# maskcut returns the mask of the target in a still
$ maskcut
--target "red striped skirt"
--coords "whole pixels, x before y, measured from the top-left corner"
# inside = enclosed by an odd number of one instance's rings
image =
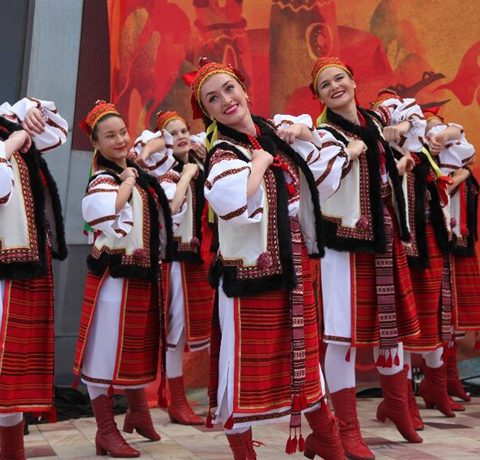
[[[203,264],[196,264],[189,262],[179,262],[181,267],[182,279],[182,287],[184,302],[185,321],[186,351],[196,351],[205,348],[210,344],[214,291],[209,284],[208,279],[208,268]],[[163,277],[162,281],[165,303],[167,310],[166,318],[168,322],[168,307],[170,304],[169,294],[170,278],[170,272],[168,264],[164,264],[166,269],[162,270]]]
[[[476,256],[460,257],[462,256],[454,256],[454,288],[456,301],[454,305],[454,321],[455,329],[460,331],[473,330],[480,330],[480,274]]]
[[[412,284],[420,327],[420,336],[406,340],[404,344],[405,348],[409,351],[416,352],[429,351],[434,350],[442,345],[442,313],[441,309],[442,293],[443,260],[444,256],[438,246],[432,225],[429,222],[426,227],[426,237],[429,260],[429,265],[426,269],[415,268],[411,268],[411,274]]]
[[[0,333],[0,413],[17,412],[47,412],[52,408],[53,400],[54,365],[54,302],[52,273],[49,265],[49,272],[45,277],[26,281],[11,281],[5,280],[5,289],[3,301],[3,312],[2,325]]]
[[[153,381],[156,377],[159,348],[161,317],[161,307],[158,300],[157,289],[151,282],[134,279],[124,279],[124,284],[120,318],[119,343],[117,353],[114,378],[112,382],[97,382],[129,386],[140,385]],[[102,285],[103,277],[97,276],[91,273],[87,274],[79,334],[74,364],[74,374],[79,375],[81,371],[81,367],[90,326],[95,312],[97,297]]]

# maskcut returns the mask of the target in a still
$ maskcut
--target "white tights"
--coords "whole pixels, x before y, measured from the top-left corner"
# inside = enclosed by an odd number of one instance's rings
[[[6,427],[15,426],[19,424],[23,419],[23,413],[21,412],[18,412],[14,413],[8,413],[0,414],[0,427]]]
[[[185,346],[185,332],[183,331],[174,349],[168,348],[166,354],[166,372],[167,378],[175,378],[179,377],[183,375],[183,358]]]
[[[442,356],[443,352],[443,346],[433,351],[420,353],[426,363],[427,367],[432,368],[440,368],[443,364]],[[412,379],[411,362],[411,352],[405,352],[404,355],[405,360],[405,364],[408,364],[408,379]]]

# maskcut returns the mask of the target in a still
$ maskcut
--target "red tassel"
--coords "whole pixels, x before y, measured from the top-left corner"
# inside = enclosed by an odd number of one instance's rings
[[[78,387],[79,381],[79,375],[76,375],[72,384],[72,388],[75,389],[79,388]]]
[[[398,350],[397,350],[394,361],[395,366],[399,366],[400,365],[400,361],[398,353]]]
[[[296,192],[296,189],[294,185],[292,184],[286,184],[287,191],[289,195],[290,196],[294,196]]]
[[[386,361],[386,366],[384,367],[391,368],[392,366],[392,355],[390,351],[389,354],[389,355]]]
[[[231,430],[233,427],[234,426],[233,415],[231,415],[227,420],[224,425],[224,428],[228,430]]]
[[[305,448],[305,441],[301,433],[299,439],[298,444],[298,448],[299,452],[304,452]]]
[[[297,450],[298,442],[296,434],[295,436],[292,440],[291,449],[291,454],[295,453]]]
[[[213,428],[213,418],[210,412],[209,412],[206,419],[205,423],[205,427],[208,428]]]
[[[386,367],[386,360],[384,355],[382,351],[381,350],[378,359],[377,357],[376,366],[379,367]]]
[[[345,360],[346,362],[350,362],[351,354],[351,347],[348,347],[348,348],[347,352],[345,356]]]
[[[285,448],[285,453],[287,454],[291,454],[291,445],[292,441],[291,437],[287,440]]]
[[[107,393],[109,397],[112,397],[114,393],[114,390],[113,385],[111,385],[108,387],[108,391]]]

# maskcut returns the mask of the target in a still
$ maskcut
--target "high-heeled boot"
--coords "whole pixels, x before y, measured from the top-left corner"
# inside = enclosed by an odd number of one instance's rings
[[[427,408],[431,408],[435,407],[447,417],[455,417],[455,413],[453,411],[451,402],[447,392],[445,370],[445,366],[443,365],[437,368],[433,368],[426,366],[423,367],[425,375],[419,387],[419,394],[424,400]]]
[[[134,429],[142,436],[152,441],[157,441],[161,439],[160,435],[155,431],[146,398],[145,389],[143,388],[136,389],[126,389],[125,391],[128,402],[128,409],[124,421],[123,432],[132,433]]]
[[[23,420],[15,426],[0,427],[0,460],[25,460],[24,441],[23,436],[24,424]]]
[[[412,384],[411,380],[407,379],[408,403],[410,414],[414,427],[416,431],[420,431],[424,429],[424,423],[421,417],[414,393]]]
[[[335,415],[339,421],[339,428],[342,444],[347,457],[353,460],[373,460],[375,457],[363,440],[360,429],[356,408],[356,397],[355,388],[347,388],[330,394],[330,399],[333,405]]]
[[[343,448],[338,427],[338,422],[326,404],[322,404],[320,408],[304,414],[313,432],[308,435],[305,441],[305,445],[304,456],[312,460],[317,455],[326,460],[343,460],[346,458],[344,448]]]
[[[241,433],[235,434],[226,434],[230,447],[234,456],[234,460],[256,460],[257,458],[254,448],[252,437],[252,431],[250,427],[247,431]]]
[[[91,402],[97,425],[97,430],[95,442],[97,455],[103,455],[110,454],[111,457],[120,458],[132,458],[140,456],[140,452],[130,446],[123,438],[118,430],[114,420],[112,404],[112,399],[106,395],[102,395],[90,401]]]
[[[168,378],[171,400],[168,409],[168,413],[172,422],[187,425],[201,425],[205,422],[200,417],[194,413],[186,398],[183,379],[183,375],[178,378]]]
[[[459,398],[466,402],[471,401],[471,397],[466,393],[460,380],[458,372],[457,357],[457,343],[453,347],[448,350],[445,361],[446,367],[447,389],[449,395],[458,397]]]
[[[404,369],[396,374],[392,375],[388,375],[380,374],[380,381],[383,392],[384,399],[377,408],[377,419],[383,423],[388,418],[396,425],[397,429],[406,440],[412,443],[420,443],[424,441],[415,431],[408,404],[407,376],[407,366]]]

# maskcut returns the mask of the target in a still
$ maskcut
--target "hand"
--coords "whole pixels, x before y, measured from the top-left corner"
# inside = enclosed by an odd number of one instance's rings
[[[310,131],[306,125],[297,123],[292,124],[280,126],[277,131],[277,135],[283,140],[289,144],[293,144],[296,139],[300,139],[306,141],[312,141],[312,135]]]
[[[29,110],[26,115],[23,121],[22,125],[25,131],[31,136],[35,134],[42,134],[45,130],[46,122],[42,113],[38,108],[34,107]]]
[[[197,165],[193,163],[186,163],[183,167],[182,172],[182,176],[186,176],[191,178],[189,179],[191,179],[195,178],[198,174],[199,169]]]
[[[191,145],[192,150],[193,150],[199,159],[203,161],[205,159],[207,152],[206,146],[202,143],[203,144],[198,144],[194,142],[192,142]]]
[[[133,177],[135,181],[134,184],[136,181],[137,176],[138,178],[138,172],[135,168],[131,167],[126,167],[120,175],[120,180],[121,178],[122,182],[125,182],[128,178]]]
[[[444,133],[444,131],[443,131],[435,135],[432,135],[428,137],[428,141],[430,153],[435,156],[439,154],[444,147],[447,141],[447,139]]]
[[[162,135],[161,137],[151,139],[151,140],[146,143],[142,150],[142,152],[137,158],[137,163],[142,167],[146,166],[145,161],[154,153],[160,152],[165,149],[165,139]]]
[[[273,155],[262,149],[255,149],[253,150],[252,151],[252,162],[256,164],[261,165],[263,166],[265,170],[273,163],[274,159]]]
[[[365,143],[363,141],[359,140],[355,140],[348,143],[346,150],[348,155],[351,161],[352,160],[357,159],[359,155],[367,151],[367,147]]]
[[[383,134],[386,141],[396,143],[400,145],[401,142],[408,132],[411,126],[410,122],[404,121],[396,125],[392,126],[387,126],[383,128]]]
[[[14,131],[9,137],[6,142],[10,153],[17,151],[21,151],[19,152],[26,153],[30,149],[32,142],[30,135],[24,129],[19,131]]]
[[[415,160],[409,155],[404,155],[397,163],[397,170],[400,176],[404,176],[405,172],[410,172],[413,168],[415,165]]]

